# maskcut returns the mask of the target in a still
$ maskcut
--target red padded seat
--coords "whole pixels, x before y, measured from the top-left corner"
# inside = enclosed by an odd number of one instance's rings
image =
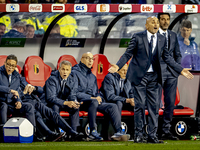
[[[191,108],[187,107],[182,108],[184,109],[174,109],[173,114],[175,116],[180,116],[178,115],[183,116],[190,116],[194,114],[194,112]],[[180,96],[179,91],[177,86],[176,96],[175,105],[176,106],[179,104],[180,100]],[[163,109],[160,109],[159,111],[159,115],[163,115]],[[162,100],[164,106],[164,97],[162,93]]]
[[[72,65],[73,66],[77,64],[77,62],[75,58],[71,55],[64,55],[60,56],[60,57],[57,63],[57,71],[59,68],[59,66],[62,61],[65,60],[69,61]]]
[[[69,113],[66,111],[60,111],[60,116],[65,117],[69,117]],[[79,117],[82,117],[83,115],[83,113],[81,112],[79,112]]]
[[[102,54],[95,54],[94,57],[94,61],[92,69],[92,73],[96,76],[97,80],[97,84],[99,89],[101,86],[101,84],[104,79],[104,78],[108,73],[108,69],[110,68],[110,64],[106,56]]]
[[[88,116],[88,112],[84,111],[80,111],[83,115],[84,117]],[[99,112],[97,112],[97,116],[102,117],[105,115]]]
[[[39,86],[43,87],[45,85],[45,81],[49,78],[52,70],[50,66],[46,65],[41,58],[42,57],[36,56],[31,56],[27,57],[27,58],[25,62],[24,69],[24,75],[26,79],[26,81],[34,86]]]

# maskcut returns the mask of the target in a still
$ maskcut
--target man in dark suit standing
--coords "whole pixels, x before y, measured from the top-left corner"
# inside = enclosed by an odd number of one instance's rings
[[[176,91],[178,79],[179,74],[175,71],[162,60],[162,57],[160,62],[163,73],[162,71],[162,87],[160,87],[159,94],[159,100],[161,100],[162,90],[163,88],[164,100],[164,108],[163,117],[162,132],[161,139],[166,140],[178,140],[178,138],[172,135],[172,133],[170,131],[171,123],[173,115],[174,105],[176,97]],[[160,27],[158,32],[164,36],[165,38],[166,36],[167,46],[169,53],[174,59],[178,64],[181,64],[181,58],[182,58],[176,33],[173,32],[169,30],[168,29],[170,22],[170,14],[168,13],[159,13],[158,15],[158,19],[160,23]]]
[[[157,33],[159,26],[159,20],[155,17],[149,17],[146,21],[146,26],[145,24],[147,30],[134,34],[126,51],[122,56],[115,66],[113,64],[109,70],[112,74],[117,71],[133,56],[132,60],[131,60],[127,74],[127,79],[131,82],[134,92],[135,107],[134,109],[135,133],[134,142],[139,143],[143,143],[144,139],[143,134],[145,126],[145,105],[146,105],[149,113],[148,118],[148,124],[147,128],[148,136],[147,143],[163,143],[163,141],[159,141],[156,135],[157,130],[158,126],[158,114],[159,106],[158,95],[159,83],[162,84],[162,80],[160,62],[161,55],[166,63],[170,65],[177,72],[182,74],[188,78],[192,80],[193,76],[188,70],[190,69],[184,69],[178,64],[174,60],[169,54],[167,50],[166,43],[166,38],[163,36]]]

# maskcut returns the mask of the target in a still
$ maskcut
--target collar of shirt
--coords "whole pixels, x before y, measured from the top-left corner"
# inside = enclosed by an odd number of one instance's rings
[[[166,29],[166,31],[163,31],[160,27],[159,29],[159,33],[163,35],[163,33],[166,33],[166,37],[168,37],[168,33]]]
[[[120,88],[123,86],[125,79],[120,78]]]
[[[154,50],[156,45],[157,39],[157,34],[156,33],[154,34],[150,33],[147,29],[147,36],[149,44],[151,40],[151,36],[154,35],[153,40],[153,46],[152,53]]]
[[[157,42],[157,34],[156,33],[154,34],[150,33],[147,29],[147,38],[149,43],[151,40],[151,36],[154,35],[153,42],[154,44],[156,40]]]
[[[9,78],[13,77],[12,76],[12,73],[8,75]]]

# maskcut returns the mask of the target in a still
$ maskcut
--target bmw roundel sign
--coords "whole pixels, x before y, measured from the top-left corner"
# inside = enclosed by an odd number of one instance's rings
[[[181,136],[185,135],[185,134],[187,131],[187,126],[185,122],[184,121],[180,121],[176,123],[178,124],[175,125],[175,130],[177,134],[177,135]]]
[[[90,134],[90,130],[89,123],[87,123],[85,127],[85,133],[88,137]],[[97,130],[97,125],[95,123],[95,130]]]
[[[127,133],[128,128],[125,122],[121,122],[121,128],[123,133]]]

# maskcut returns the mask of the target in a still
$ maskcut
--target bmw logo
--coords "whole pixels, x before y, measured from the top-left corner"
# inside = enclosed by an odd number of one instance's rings
[[[85,132],[88,137],[90,133],[90,130],[89,123],[87,123],[85,127]],[[97,130],[97,127],[95,127],[95,130]]]
[[[180,136],[183,136],[187,131],[187,126],[185,122],[184,121],[180,121],[175,125],[175,129],[176,133]]]
[[[123,133],[127,133],[128,128],[125,122],[121,122],[121,128]]]

